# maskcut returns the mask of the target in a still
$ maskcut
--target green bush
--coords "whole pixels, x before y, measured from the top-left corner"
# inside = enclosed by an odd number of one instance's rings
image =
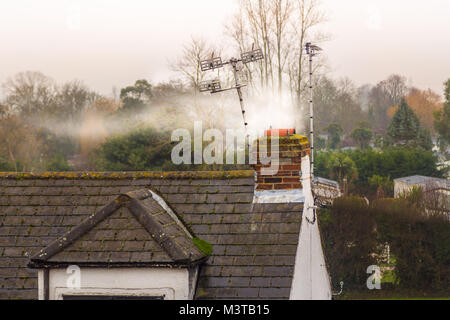
[[[393,179],[414,175],[435,176],[440,176],[437,166],[437,159],[431,151],[426,151],[419,149],[391,148],[386,148],[381,151],[371,150],[365,151],[358,150],[350,152],[349,155],[355,163],[358,169],[359,182],[367,182],[370,177],[377,175],[384,177],[390,177]]]
[[[322,239],[324,246],[324,251],[333,285],[343,280],[346,288],[364,289],[366,285],[366,281],[368,276],[366,272],[368,266],[376,264],[376,258],[375,254],[379,252],[379,248],[376,233],[376,229],[375,218],[369,208],[368,204],[363,198],[356,197],[337,198],[330,209],[324,210],[319,214],[319,219]]]
[[[67,161],[64,157],[64,156],[59,153],[58,153],[53,157],[47,161],[46,170],[48,171],[61,172],[70,171],[70,167]]]
[[[450,222],[447,215],[439,214],[427,214],[425,210],[419,208],[412,202],[407,199],[382,199],[374,202],[372,208],[377,218],[377,224],[380,241],[390,243],[391,251],[396,257],[395,277],[401,287],[414,289],[431,290],[448,289],[450,285]]]
[[[412,195],[408,198],[398,199],[387,198],[377,200],[369,205],[363,199],[356,197],[337,198],[331,208],[321,211],[319,219],[324,250],[333,285],[343,280],[346,288],[366,290],[366,281],[368,276],[366,272],[368,266],[382,264],[378,259],[382,245],[389,243],[391,255],[395,257],[395,268],[391,276],[395,281],[395,285],[403,289],[419,290],[424,292],[448,290],[450,286],[450,220],[446,214],[432,214],[424,210],[422,205],[417,203],[417,195]]]
[[[380,188],[383,192],[385,197],[390,197],[394,196],[394,182],[389,178],[391,177],[384,177],[377,175],[375,175],[368,179],[369,185],[373,188],[372,192],[375,193],[376,191],[377,193]]]
[[[161,131],[151,127],[141,126],[128,133],[111,136],[92,154],[92,161],[98,170],[103,171],[208,171],[247,170],[251,167],[247,165],[228,164],[194,164],[194,140],[191,141],[191,153],[190,158],[192,164],[184,164],[176,165],[172,162],[171,157],[172,150],[176,143],[171,143],[170,131]],[[226,152],[223,153],[224,163],[226,162]],[[210,142],[203,142],[204,149]],[[191,137],[195,136],[191,133]]]
[[[161,132],[151,127],[139,127],[131,132],[124,134],[115,135],[110,137],[101,145],[99,149],[95,151],[95,162],[98,170],[111,171],[135,171],[156,170],[162,167],[168,161],[170,161],[171,150],[170,137],[167,132]]]
[[[14,165],[11,163],[7,161],[7,160],[0,156],[0,171],[5,171],[9,172],[10,171],[14,171]]]
[[[386,148],[381,151],[372,149],[364,150],[353,150],[337,152],[351,159],[356,167],[357,179],[353,181],[353,185],[349,188],[351,192],[361,195],[367,195],[374,192],[373,187],[369,180],[375,176],[386,179],[389,178],[392,180],[403,177],[414,175],[419,175],[440,177],[441,173],[437,169],[437,159],[431,151],[425,151],[421,149],[391,148]],[[315,163],[316,175],[325,178],[336,179],[336,175],[333,171],[329,164],[331,159],[336,157],[336,152],[316,152]],[[387,182],[381,187],[385,189],[386,195],[391,195],[390,188]]]

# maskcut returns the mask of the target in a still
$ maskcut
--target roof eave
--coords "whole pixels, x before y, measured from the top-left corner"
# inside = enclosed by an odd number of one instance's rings
[[[31,269],[59,269],[66,268],[72,265],[76,265],[80,267],[91,268],[188,268],[199,265],[206,261],[209,257],[207,257],[194,261],[187,261],[165,262],[55,262],[40,260],[32,260],[28,263],[27,267]]]

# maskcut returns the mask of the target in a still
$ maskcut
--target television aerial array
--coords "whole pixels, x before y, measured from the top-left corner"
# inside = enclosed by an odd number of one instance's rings
[[[231,65],[233,70],[234,78],[234,86],[223,89],[221,86],[220,79],[216,78],[211,80],[202,81],[199,86],[200,92],[209,92],[212,94],[223,92],[231,90],[236,90],[238,94],[243,119],[246,132],[248,128],[248,123],[246,119],[246,113],[242,91],[241,89],[247,85],[239,82],[238,72],[240,71],[238,64],[241,63],[246,64],[259,61],[265,59],[261,49],[254,49],[254,44],[251,51],[242,53],[240,59],[232,58],[224,62],[221,57],[214,57],[214,52],[210,59],[203,60],[200,64],[202,72],[211,71],[225,67],[227,65]]]

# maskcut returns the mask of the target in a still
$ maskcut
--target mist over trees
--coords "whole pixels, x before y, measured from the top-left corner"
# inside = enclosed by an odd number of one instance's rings
[[[284,104],[293,109],[294,124],[298,127],[303,127],[302,118],[299,113],[304,105],[308,78],[307,57],[304,51],[305,44],[309,41],[321,42],[327,39],[326,35],[320,32],[320,27],[326,19],[319,1],[313,0],[290,1],[286,0],[241,0],[236,13],[224,27],[227,42],[218,44],[208,43],[199,36],[195,36],[186,44],[178,60],[172,63],[172,69],[178,73],[188,87],[193,89],[194,103],[197,108],[201,105],[204,110],[202,103],[197,100],[199,83],[209,77],[220,77],[223,87],[230,86],[233,80],[231,72],[225,68],[208,73],[201,73],[200,61],[208,58],[221,56],[225,58],[238,57],[243,53],[258,48],[262,49],[265,59],[252,64],[245,64],[239,72],[239,78],[248,85],[247,90],[249,97],[270,96],[280,105]],[[316,62],[314,69],[318,71],[324,68],[324,58],[319,58]]]
[[[14,76],[5,84],[7,95],[0,105],[0,134],[3,138],[0,147],[0,169],[6,171],[49,171],[92,170],[102,171],[145,170],[181,170],[236,169],[238,166],[176,166],[170,163],[170,153],[173,145],[170,140],[170,132],[176,128],[186,128],[191,131],[194,120],[203,120],[204,128],[215,127],[223,131],[227,128],[227,109],[237,109],[232,100],[194,94],[195,90],[181,78],[167,83],[152,84],[149,80],[141,79],[121,89],[119,98],[101,96],[78,81],[60,84],[38,72],[25,72]],[[317,171],[321,176],[351,183],[350,190],[376,192],[375,180],[386,186],[394,179],[406,175],[418,174],[440,176],[444,173],[437,170],[438,158],[431,151],[431,136],[447,144],[448,128],[445,110],[433,92],[410,88],[402,89],[405,94],[398,106],[388,107],[394,100],[396,90],[386,90],[383,95],[378,95],[380,87],[395,88],[396,84],[386,85],[391,81],[395,82],[403,77],[393,76],[375,85],[356,86],[348,79],[335,80],[321,75],[314,92],[319,135],[318,142]],[[435,119],[431,130],[421,123],[424,112]],[[380,109],[385,110],[387,116],[371,122],[373,114],[381,114]],[[342,148],[353,148],[358,150],[342,152]],[[386,104],[380,105],[381,97],[386,98]],[[409,106],[407,101],[412,101],[415,109]],[[392,192],[387,187],[385,194]],[[447,92],[450,83],[446,82]],[[444,105],[448,107],[448,99]]]
[[[17,171],[74,170],[195,170],[201,167],[178,167],[169,165],[171,144],[170,131],[176,128],[192,129],[193,121],[202,121],[204,129],[215,128],[223,131],[242,127],[242,120],[236,97],[231,93],[213,95],[198,92],[200,82],[211,77],[220,77],[223,87],[231,86],[234,79],[229,69],[223,68],[207,73],[201,72],[200,61],[213,56],[229,57],[256,48],[262,48],[265,59],[254,63],[244,65],[238,74],[241,81],[248,84],[244,95],[252,116],[269,115],[271,119],[284,114],[300,132],[308,132],[308,62],[304,49],[305,43],[311,41],[319,44],[330,38],[322,29],[327,15],[318,0],[241,0],[234,16],[224,27],[226,41],[218,44],[209,42],[196,35],[186,42],[177,59],[170,64],[179,77],[167,82],[154,83],[149,79],[137,79],[111,96],[101,95],[77,80],[59,83],[40,72],[25,71],[12,76],[2,86],[4,99],[0,103],[0,170]],[[450,82],[447,82],[445,105],[441,100],[441,93],[409,87],[404,76],[393,74],[377,83],[358,86],[348,78],[334,79],[327,72],[326,55],[320,55],[315,59],[314,80],[315,123],[318,135],[317,148],[323,152],[339,152],[343,149],[354,148],[366,151],[397,147],[418,149],[430,153],[432,137],[439,142],[443,159],[449,140],[448,118]],[[339,164],[349,163],[347,157],[335,155],[324,175],[358,180],[360,168],[347,170]],[[402,101],[409,106],[406,113]],[[393,177],[379,175],[385,179]],[[273,109],[266,109],[269,103]]]

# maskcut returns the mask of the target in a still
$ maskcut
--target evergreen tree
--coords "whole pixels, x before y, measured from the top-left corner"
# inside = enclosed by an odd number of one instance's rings
[[[375,138],[374,139],[374,146],[377,148],[381,149],[383,147],[384,141],[384,137],[380,134],[376,134]]]
[[[340,146],[341,140],[341,136],[343,133],[343,129],[340,124],[335,123],[331,123],[326,129],[326,130],[328,134],[328,147],[331,149],[338,149]]]
[[[359,127],[353,130],[351,134],[351,138],[359,145],[361,149],[367,149],[373,137],[373,133],[368,122],[364,121],[359,123]]]
[[[443,109],[435,112],[434,117],[434,125],[436,130],[439,134],[439,143],[442,151],[445,151],[448,145],[450,145],[450,79],[448,79],[445,84],[445,92],[444,90],[445,97],[445,101]]]
[[[348,154],[339,152],[331,153],[330,152],[326,165],[331,177],[337,178],[337,179],[341,186],[344,186],[343,181],[345,178],[349,182],[357,177],[357,168],[355,162],[350,158]]]
[[[96,151],[96,165],[100,170],[109,171],[142,171],[159,170],[167,162],[171,161],[171,152],[172,148],[170,142],[170,136],[168,132],[162,132],[157,130],[152,127],[141,125],[129,133],[113,135],[109,137]]]
[[[326,139],[320,136],[317,136],[315,139],[315,149],[319,151],[320,150],[326,149]]]
[[[420,147],[426,150],[431,150],[432,146],[431,136],[428,130],[422,127],[418,118],[414,112],[408,105],[404,99],[402,99],[399,108],[393,117],[392,121],[388,128],[387,134],[388,144],[397,146],[412,147]]]
[[[152,89],[152,85],[148,81],[144,79],[145,80],[137,80],[134,86],[129,86],[125,88],[121,89],[120,97],[123,103],[123,109],[127,111],[131,110],[138,111],[142,110],[150,100],[153,96]]]

